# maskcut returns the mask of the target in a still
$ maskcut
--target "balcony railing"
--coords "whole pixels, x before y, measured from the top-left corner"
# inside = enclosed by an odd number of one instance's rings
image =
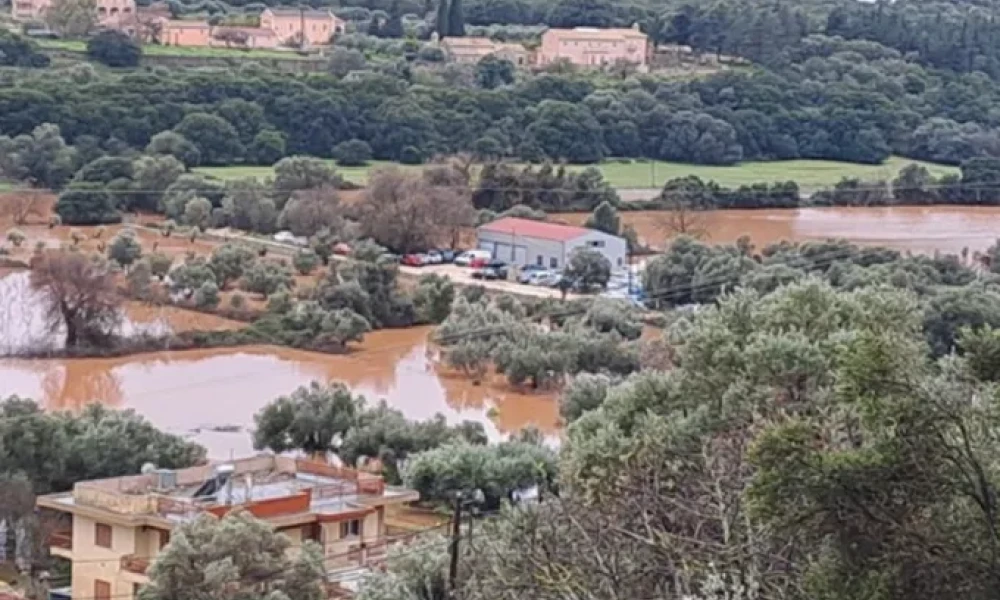
[[[57,531],[51,533],[49,537],[49,545],[52,547],[68,550],[72,550],[72,531]]]
[[[146,574],[151,562],[149,558],[140,557],[133,555],[127,555],[122,557],[121,562],[121,569],[136,574],[142,575]]]

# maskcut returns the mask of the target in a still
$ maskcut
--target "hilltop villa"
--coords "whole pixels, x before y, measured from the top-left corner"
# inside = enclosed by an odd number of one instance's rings
[[[212,25],[205,21],[169,19],[169,13],[162,10],[137,8],[134,0],[97,0],[98,24],[103,27],[119,29],[139,35],[147,41],[176,46],[216,46],[242,48],[262,48],[323,46],[329,44],[332,37],[344,33],[346,23],[328,10],[288,8],[267,8],[260,14],[260,27]],[[42,19],[52,0],[14,0],[12,12],[15,19],[22,20]]]
[[[530,52],[520,43],[502,43],[483,37],[447,37],[439,43],[448,60],[460,63],[476,63],[483,58],[489,55],[494,55],[500,58],[508,60],[515,65],[523,66],[529,63]]]
[[[618,61],[622,61],[637,65],[642,68],[648,67],[651,53],[651,46],[646,35],[640,32],[637,25],[630,29],[618,28],[603,29],[582,27],[570,29],[548,29],[542,36],[542,42],[537,55],[537,65],[546,65],[561,60],[566,60],[572,64],[580,66],[594,66],[611,65]]]

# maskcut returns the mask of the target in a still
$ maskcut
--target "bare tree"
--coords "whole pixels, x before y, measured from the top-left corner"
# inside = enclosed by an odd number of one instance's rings
[[[678,195],[669,194],[663,196],[664,210],[656,212],[653,218],[657,230],[665,233],[668,238],[680,235],[684,235],[699,239],[704,238],[708,233],[704,217],[704,212],[695,208],[690,201]]]
[[[45,194],[29,191],[4,195],[0,200],[0,216],[10,218],[15,225],[23,225],[27,223],[29,217],[36,217],[41,218],[45,216],[46,201]]]
[[[425,177],[418,174],[407,173],[397,168],[387,168],[376,171],[371,178],[363,198],[358,207],[358,216],[364,233],[379,243],[400,252],[421,251],[439,244],[460,234],[462,229],[472,222],[472,209],[468,194],[460,187],[431,185]]]
[[[279,217],[279,227],[287,229],[297,236],[312,236],[324,228],[328,228],[334,232],[341,230],[344,224],[343,213],[338,192],[335,188],[326,186],[318,188],[296,191],[282,211]]]
[[[50,329],[54,332],[65,326],[66,346],[71,347],[86,343],[97,344],[106,344],[119,324],[121,299],[116,290],[114,276],[109,266],[103,259],[87,257],[77,252],[63,251],[42,254],[34,261],[31,277],[32,288],[40,293],[45,304],[46,318]]]
[[[96,0],[54,0],[42,17],[49,28],[63,36],[70,37],[83,37],[93,30],[97,24],[97,9]]]
[[[436,187],[431,189],[435,200],[431,209],[440,228],[439,239],[445,239],[451,248],[459,247],[462,235],[470,230],[475,223],[476,213],[471,201],[471,190],[467,187],[463,188],[457,187]]]

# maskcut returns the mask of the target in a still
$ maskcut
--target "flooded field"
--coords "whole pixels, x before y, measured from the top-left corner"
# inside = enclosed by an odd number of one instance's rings
[[[311,381],[342,381],[373,404],[383,399],[413,419],[425,419],[442,412],[451,423],[468,419],[482,423],[495,441],[532,424],[554,437],[558,431],[558,409],[553,395],[520,393],[501,380],[477,386],[460,374],[441,368],[427,340],[431,327],[373,332],[349,355],[328,355],[267,346],[173,352],[160,352],[105,359],[0,359],[0,397],[15,394],[35,399],[48,409],[77,409],[93,401],[117,408],[132,408],[165,430],[189,436],[206,446],[213,457],[241,456],[251,452],[250,432],[253,414],[269,401]],[[26,297],[30,297],[26,271],[0,278],[0,340],[34,343],[55,341]],[[154,308],[132,303],[124,308],[127,327],[163,330],[195,328],[214,329],[238,326],[230,321],[174,308]]]
[[[749,235],[758,247],[783,240],[804,241],[843,238],[858,244],[887,246],[903,251],[928,254],[936,252],[957,254],[967,247],[971,252],[983,250],[1000,238],[1000,207],[938,206],[877,207],[845,207],[761,210],[722,210],[698,213],[693,224],[705,233],[704,239],[716,243],[729,243],[744,235]],[[631,224],[645,242],[656,248],[662,248],[671,229],[662,211],[620,212],[623,224]],[[556,213],[552,218],[574,224],[582,224],[589,215],[572,213]]]

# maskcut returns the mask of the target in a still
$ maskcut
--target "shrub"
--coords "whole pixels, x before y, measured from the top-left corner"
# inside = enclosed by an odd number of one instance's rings
[[[293,266],[300,274],[305,275],[312,273],[319,264],[320,260],[316,253],[311,250],[305,249],[300,249],[293,257],[292,262]]]
[[[364,166],[372,159],[372,150],[369,144],[363,140],[353,139],[341,143],[334,147],[333,151],[333,155],[338,165],[343,166]]]
[[[214,308],[220,303],[219,289],[214,281],[206,281],[194,292],[194,302],[197,307],[202,308]]]

